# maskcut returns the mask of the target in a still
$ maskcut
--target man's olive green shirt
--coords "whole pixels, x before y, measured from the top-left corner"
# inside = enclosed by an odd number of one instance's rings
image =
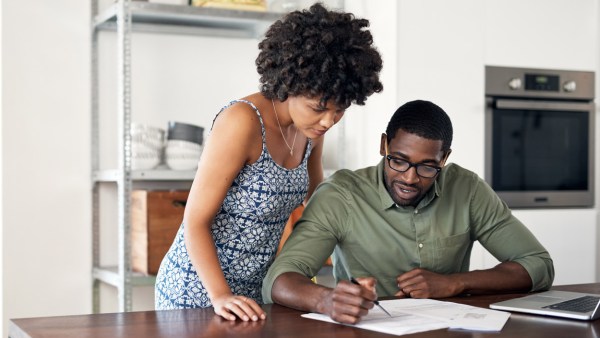
[[[442,274],[449,274],[469,271],[470,256],[474,241],[478,241],[500,262],[511,261],[521,264],[528,272],[532,281],[532,291],[547,289],[551,286],[554,276],[553,262],[548,252],[522,223],[512,215],[510,210],[487,184],[474,173],[454,164],[445,166],[432,187],[416,207],[402,207],[395,204],[385,187],[383,176],[383,160],[378,165],[354,171],[340,170],[320,185],[309,202],[280,254],[270,268],[263,283],[263,301],[271,303],[271,289],[276,277],[285,272],[297,272],[308,277],[314,277],[333,252],[334,275],[337,281],[349,278],[347,270],[354,277],[374,277],[378,280],[377,291],[379,296],[393,296],[398,290],[396,277],[415,268],[421,268]]]

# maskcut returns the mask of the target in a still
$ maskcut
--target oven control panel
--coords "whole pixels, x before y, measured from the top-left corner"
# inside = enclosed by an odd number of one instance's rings
[[[485,82],[486,86],[485,91],[487,96],[512,97],[528,97],[560,99],[593,100],[594,96],[594,72],[580,71],[515,68],[490,66],[486,66],[485,72],[486,76]]]

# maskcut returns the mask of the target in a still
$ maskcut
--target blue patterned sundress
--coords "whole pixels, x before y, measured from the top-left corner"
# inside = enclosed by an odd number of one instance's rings
[[[259,111],[253,103],[243,100],[236,100],[223,107],[219,113],[236,102],[243,102],[251,106],[256,112],[260,120],[262,132],[262,153],[255,163],[244,166],[230,187],[211,228],[211,233],[217,249],[217,254],[226,280],[233,294],[246,296],[261,304],[262,300],[261,292],[262,282],[270,265],[273,262],[284,227],[291,213],[306,197],[309,182],[307,164],[312,148],[312,143],[309,139],[303,160],[299,166],[293,169],[287,169],[275,163],[267,149],[264,123]],[[184,241],[184,223],[179,229],[172,245],[161,263],[155,284],[155,309],[160,310],[205,307],[212,306],[207,292],[190,260]]]

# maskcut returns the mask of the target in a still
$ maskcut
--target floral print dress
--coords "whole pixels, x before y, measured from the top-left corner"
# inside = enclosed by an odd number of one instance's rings
[[[307,194],[309,182],[307,164],[313,145],[309,139],[303,160],[297,168],[287,169],[275,163],[267,149],[264,123],[258,110],[251,102],[243,100],[235,100],[226,105],[221,111],[237,102],[243,102],[251,106],[256,112],[259,118],[262,130],[262,151],[258,160],[253,164],[244,166],[228,191],[223,203],[215,218],[211,231],[220,263],[226,280],[233,293],[251,298],[257,302],[262,303],[261,289],[263,279],[275,256],[284,227],[292,211],[301,204]],[[184,241],[184,224],[182,224],[172,245],[162,261],[156,280],[155,291],[155,306],[157,310],[204,307],[212,306],[210,299],[190,260]]]

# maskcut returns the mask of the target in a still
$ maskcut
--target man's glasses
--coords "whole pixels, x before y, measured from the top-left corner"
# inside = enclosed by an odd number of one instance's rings
[[[386,155],[388,162],[389,167],[395,171],[403,173],[407,171],[414,166],[418,175],[424,178],[433,178],[441,171],[440,167],[433,166],[424,164],[414,163],[395,157],[391,155]]]
[[[388,162],[389,167],[395,171],[403,173],[407,171],[412,167],[414,167],[418,176],[425,178],[433,178],[441,171],[441,167],[424,164],[418,163],[413,163],[394,156],[388,154],[387,143],[386,144],[386,158]]]

